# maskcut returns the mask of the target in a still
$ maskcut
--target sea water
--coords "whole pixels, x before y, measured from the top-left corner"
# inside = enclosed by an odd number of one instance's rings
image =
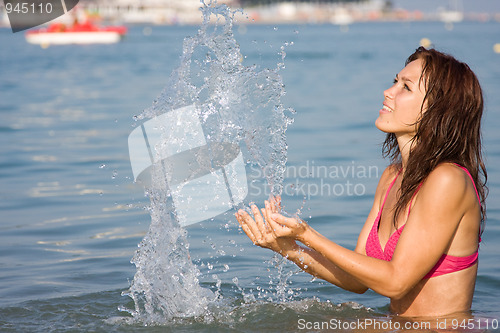
[[[153,327],[134,319],[140,317],[118,309],[135,310],[134,299],[120,294],[131,287],[137,267],[129,262],[151,226],[151,198],[144,195],[144,186],[134,183],[127,142],[129,134],[147,119],[133,120],[133,116],[148,108],[167,84],[168,77],[180,65],[184,39],[198,34],[200,26],[161,26],[133,25],[123,42],[113,45],[70,46],[42,48],[26,43],[23,35],[13,34],[10,29],[0,29],[0,196],[0,331],[5,332],[37,332],[60,331],[89,332],[298,331],[304,322],[351,322],[355,320],[392,320],[387,308],[388,300],[370,291],[362,295],[353,294],[301,272],[295,266],[276,262],[272,252],[255,246],[239,229],[232,213],[185,227],[191,261],[198,271],[198,285],[220,299],[203,316],[175,319]],[[480,250],[480,262],[472,310],[473,317],[480,320],[484,331],[494,331],[491,320],[500,318],[498,295],[500,280],[498,261],[500,182],[500,116],[500,58],[493,48],[499,41],[500,23],[460,22],[450,32],[441,22],[389,22],[355,23],[345,32],[333,25],[257,25],[241,22],[233,26],[233,37],[238,42],[243,66],[274,70],[282,60],[281,45],[295,43],[286,48],[285,68],[278,70],[287,93],[281,97],[282,104],[297,109],[294,123],[286,130],[287,162],[283,184],[283,204],[290,213],[302,208],[303,216],[317,231],[352,250],[371,206],[378,179],[387,162],[380,155],[380,145],[384,137],[374,126],[385,88],[390,86],[395,75],[404,65],[404,60],[425,36],[439,49],[449,52],[468,63],[478,76],[484,90],[486,104],[483,135],[489,179],[488,218]],[[260,168],[248,166],[248,201],[261,205],[270,193],[265,181],[251,181],[265,178]]]

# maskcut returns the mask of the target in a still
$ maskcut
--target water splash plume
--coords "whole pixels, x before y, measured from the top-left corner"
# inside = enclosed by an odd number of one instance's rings
[[[287,150],[285,132],[292,119],[288,113],[293,111],[283,107],[281,99],[285,92],[281,77],[278,73],[283,64],[278,64],[275,69],[260,69],[256,66],[244,66],[240,48],[233,35],[233,21],[235,12],[225,5],[217,5],[212,1],[202,6],[203,22],[197,34],[184,40],[180,64],[171,74],[166,86],[150,108],[146,109],[136,120],[146,121],[188,106],[196,112],[207,147],[210,162],[208,168],[214,168],[215,155],[228,154],[228,147],[238,146],[245,162],[257,165],[261,168],[272,193],[276,195],[282,192]],[[151,179],[146,188],[150,201],[151,226],[131,261],[136,267],[136,273],[129,289],[124,293],[134,300],[134,309],[121,309],[129,312],[135,320],[145,323],[163,323],[175,318],[195,317],[204,314],[217,297],[217,293],[201,287],[198,280],[200,272],[190,259],[186,230],[179,223],[179,217],[172,199],[178,194],[172,186],[172,176],[168,176],[170,169],[165,160],[153,164],[148,170]],[[158,156],[167,156],[164,151],[166,147],[159,141],[150,150]],[[195,154],[188,167],[203,165],[201,155]],[[234,184],[233,174],[227,172],[221,182]],[[193,197],[183,198],[183,204],[194,202]],[[206,209],[192,204],[192,210]],[[161,129],[165,130],[169,126],[160,124]],[[246,193],[238,193],[242,200]],[[187,176],[190,180],[195,170]],[[230,205],[234,206],[238,203],[232,201]],[[163,132],[162,137],[169,135]]]

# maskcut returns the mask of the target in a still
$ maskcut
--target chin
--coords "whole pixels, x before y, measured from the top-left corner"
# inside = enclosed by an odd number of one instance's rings
[[[394,130],[393,130],[388,122],[385,122],[379,118],[377,118],[377,119],[375,122],[375,126],[381,131],[385,133],[394,133]]]

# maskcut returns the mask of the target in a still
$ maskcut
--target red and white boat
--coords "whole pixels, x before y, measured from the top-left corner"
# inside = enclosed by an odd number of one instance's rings
[[[42,46],[72,44],[92,44],[96,43],[101,44],[109,44],[119,42],[127,32],[127,28],[124,26],[109,26],[101,27],[93,24],[89,21],[81,24],[77,22],[70,26],[69,27],[62,23],[54,23],[45,28],[27,31],[25,35],[27,42],[34,44],[38,44]]]

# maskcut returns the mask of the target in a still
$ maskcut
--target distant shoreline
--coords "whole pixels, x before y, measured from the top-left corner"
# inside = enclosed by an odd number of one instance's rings
[[[261,24],[330,24],[342,26],[363,22],[415,22],[422,21],[426,22],[439,21],[450,24],[466,21],[489,22],[493,21],[500,22],[500,12],[495,13],[487,12],[465,12],[440,9],[434,12],[427,13],[417,10],[408,10],[384,6],[382,2],[369,2],[343,4],[333,3],[299,3],[285,2],[253,7],[247,7],[235,13],[235,23],[240,25]],[[101,5],[96,2],[86,3],[81,2],[76,12],[73,10],[55,21],[68,21],[77,16],[86,15],[94,20],[106,22],[128,24],[179,25],[199,25],[202,21],[202,16],[196,4],[183,8],[162,6],[164,7],[143,6],[139,7],[129,6],[123,6],[118,3],[114,5]],[[9,21],[4,7],[0,5],[0,27],[10,27]]]

